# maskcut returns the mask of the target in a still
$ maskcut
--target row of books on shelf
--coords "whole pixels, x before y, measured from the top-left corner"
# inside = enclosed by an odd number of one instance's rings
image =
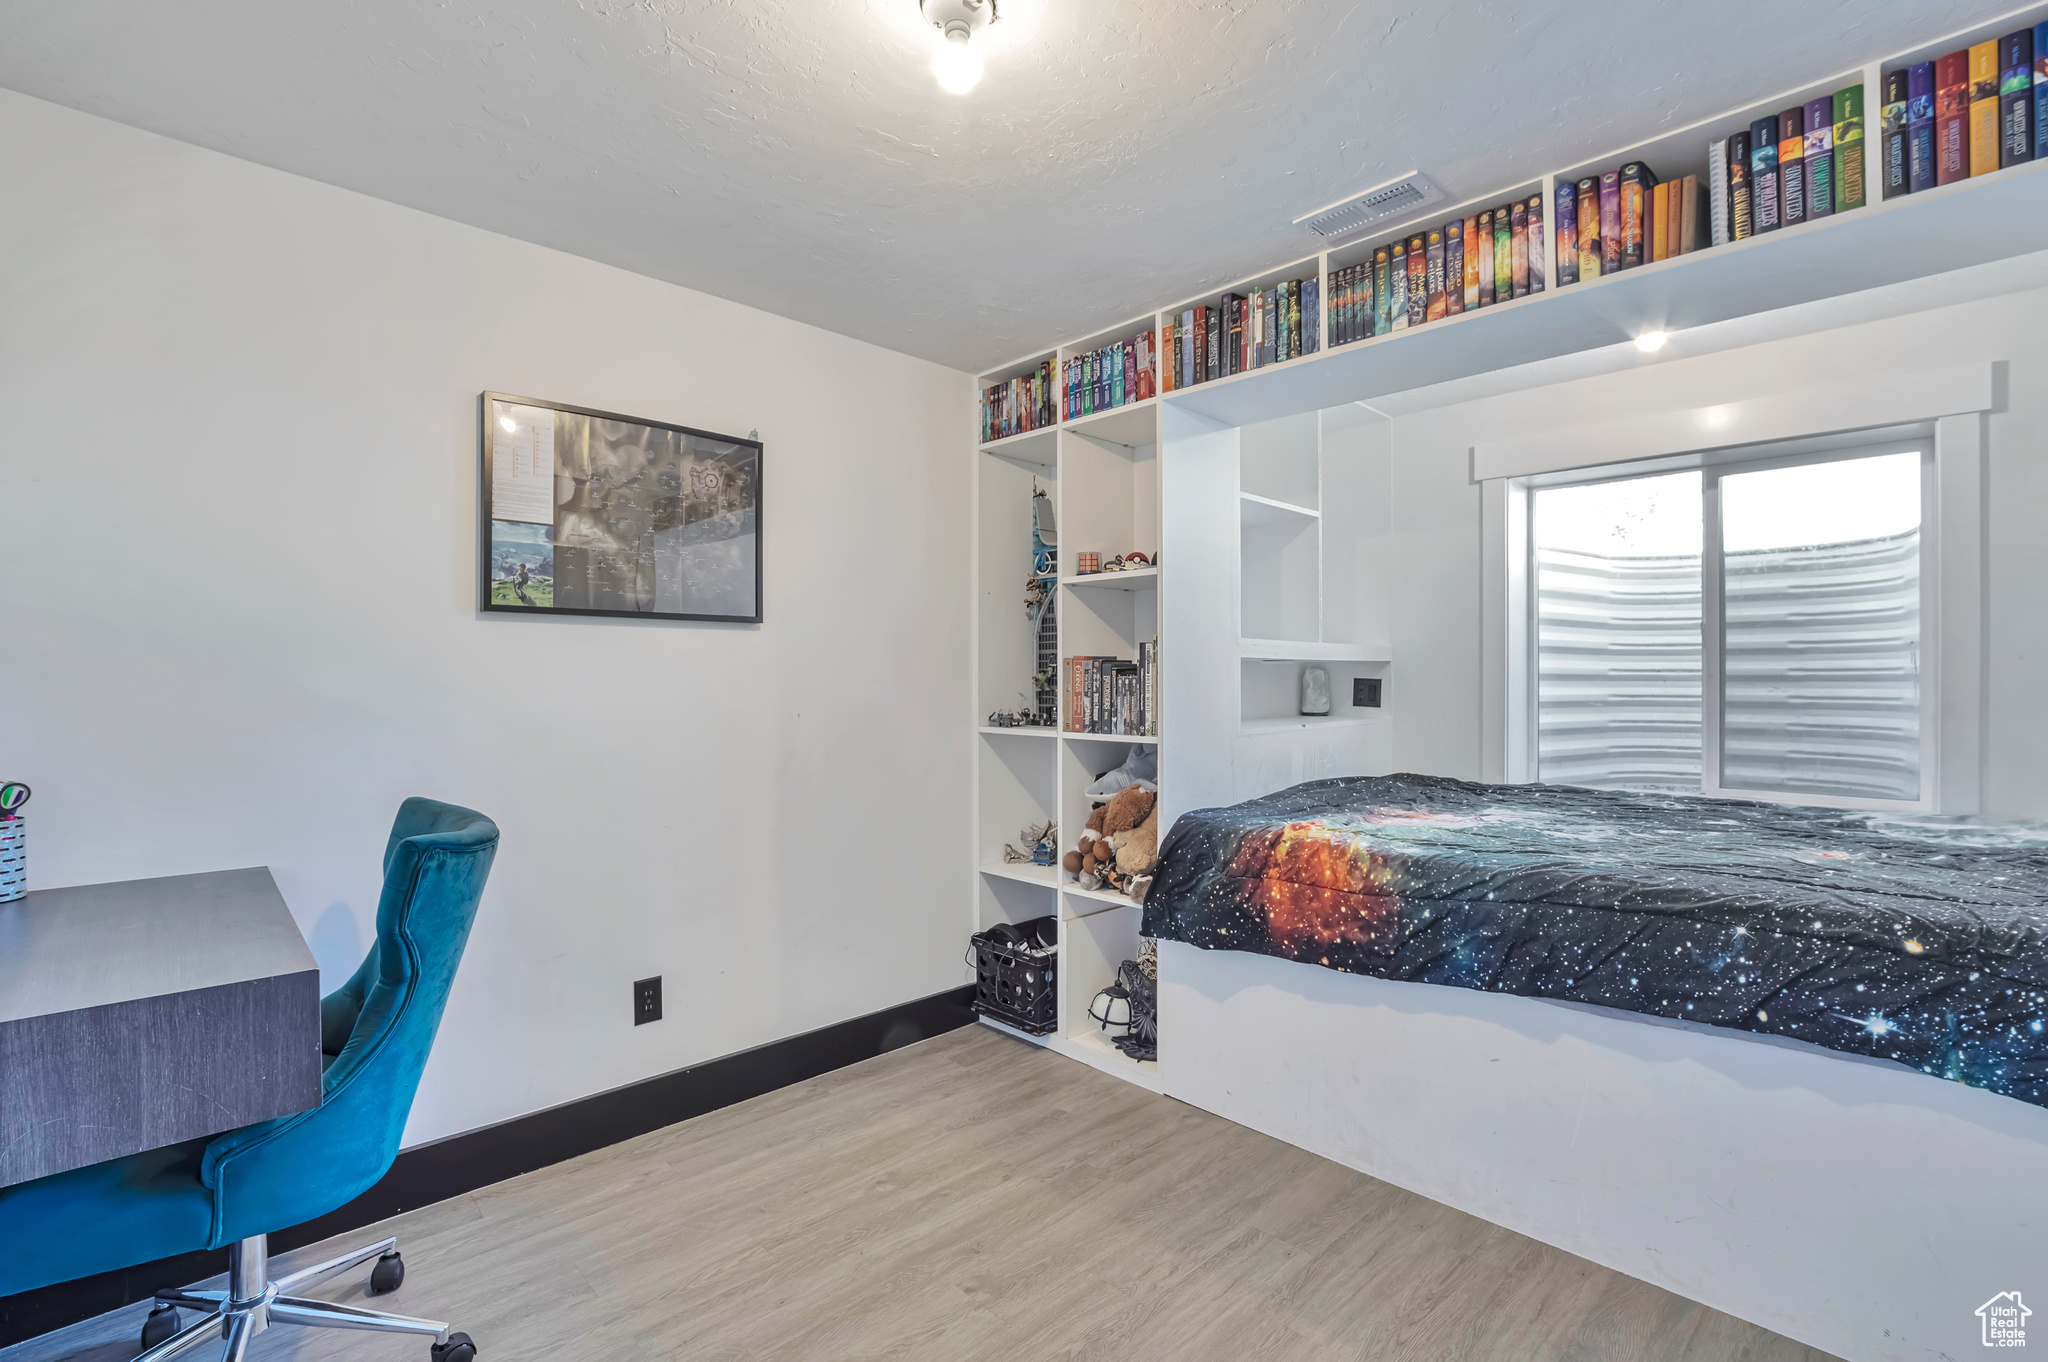
[[[1137,660],[1114,657],[1075,656],[1066,659],[1066,732],[1120,736],[1156,736],[1158,704],[1158,642],[1156,637],[1139,645]]]
[[[1883,198],[1916,192],[2048,157],[2048,21],[1944,56],[1882,74],[1879,176]]]
[[[1119,343],[1101,347],[1067,359],[1061,364],[1064,419],[1071,419],[1150,398],[1156,393],[1157,359],[1155,333],[1147,330]]]
[[[1162,335],[1159,391],[1167,392],[1292,359],[1320,349],[1321,309],[1319,280],[1313,276],[1282,281],[1248,294],[1224,293],[1216,303],[1190,307],[1167,321]]]
[[[1035,371],[990,386],[983,391],[980,402],[980,440],[986,442],[1053,426],[1056,418],[1056,400],[1052,360],[1042,362]]]
[[[1864,89],[1861,83],[1754,121],[1748,129],[1709,143],[1709,235],[1713,246],[1747,238],[1863,206],[1865,200]]]
[[[1375,249],[1370,258],[1329,272],[1329,330],[1332,344],[1345,344],[1390,333],[1545,290],[1544,212],[1541,194],[1460,218]]]

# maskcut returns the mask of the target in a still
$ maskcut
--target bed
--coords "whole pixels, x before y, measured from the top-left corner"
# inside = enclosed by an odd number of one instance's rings
[[[1535,785],[1488,785],[1408,774],[1319,780],[1232,807],[1191,811],[1172,825],[1144,905],[1143,933],[1205,949],[1248,951],[1381,978],[1548,998],[1773,1035],[1899,1064],[2037,1104],[2048,1105],[2048,830],[2028,825],[1857,813],[1784,805]]]

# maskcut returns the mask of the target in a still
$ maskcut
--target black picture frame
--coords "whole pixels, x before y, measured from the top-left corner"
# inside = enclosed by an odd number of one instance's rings
[[[542,617],[563,615],[725,623],[758,624],[764,622],[762,524],[764,446],[760,440],[547,400],[487,390],[478,399],[479,461],[478,581],[480,611]],[[715,484],[720,514],[741,518],[748,533],[724,538],[752,540],[752,613],[655,609],[590,603],[607,592],[588,570],[579,588],[566,590],[556,555],[566,556],[574,547],[555,542],[574,503],[589,496],[597,479],[586,476],[569,503],[552,504],[546,549],[548,604],[504,599],[511,593],[532,601],[526,589],[544,579],[522,573],[514,590],[514,578],[493,575],[495,553],[517,549],[504,541],[509,531],[543,523],[527,514],[499,521],[493,502],[500,426],[497,403],[663,433],[682,451],[699,444],[711,447],[701,461]],[[628,499],[629,508],[646,511],[650,527],[665,511],[672,516],[693,499],[680,487],[658,486],[664,472],[650,461],[619,487],[631,487],[643,477],[655,480]],[[642,560],[635,558],[635,594],[651,601],[660,600],[661,548],[650,541]],[[550,449],[557,489],[566,474],[553,432],[562,426],[557,420],[550,425]],[[606,561],[607,575],[617,578],[620,561],[614,556]],[[725,486],[737,479],[745,484],[744,495]],[[727,512],[727,495],[740,503]],[[553,603],[566,594],[571,604]]]

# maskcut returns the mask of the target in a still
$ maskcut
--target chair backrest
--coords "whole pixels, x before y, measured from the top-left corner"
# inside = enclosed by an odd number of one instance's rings
[[[321,1107],[225,1134],[207,1146],[200,1177],[215,1192],[215,1245],[281,1229],[332,1211],[374,1185],[393,1161],[499,841],[496,824],[474,811],[422,798],[409,798],[400,808],[387,845],[375,943],[352,979],[322,1002],[323,1049],[328,1056]]]

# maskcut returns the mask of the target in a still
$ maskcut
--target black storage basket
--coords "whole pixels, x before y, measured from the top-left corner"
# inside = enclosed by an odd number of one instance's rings
[[[1030,1034],[1044,1035],[1056,1030],[1056,950],[1040,949],[1005,938],[1020,935],[1025,943],[1035,939],[1036,921],[1005,932],[1000,928],[971,936],[970,962],[976,970],[975,1011]]]

